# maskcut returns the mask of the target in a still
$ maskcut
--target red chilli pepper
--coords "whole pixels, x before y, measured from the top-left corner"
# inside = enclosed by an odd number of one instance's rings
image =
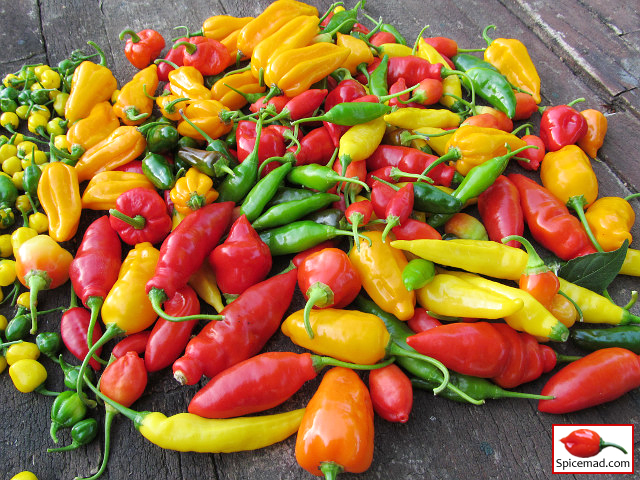
[[[392,34],[388,32],[377,32],[369,38],[369,43],[375,46],[380,46],[384,44],[393,43],[398,43],[396,37]]]
[[[124,242],[130,245],[145,242],[156,244],[162,242],[172,229],[172,220],[168,213],[164,199],[154,190],[139,187],[126,191],[119,195],[116,201],[116,208],[109,210],[109,221],[112,227]]]
[[[615,400],[630,391],[640,387],[640,357],[627,349],[616,347],[597,350],[565,366],[550,378],[541,391],[542,395],[551,395],[553,399],[540,400],[537,407],[541,412],[559,414],[574,412]]]
[[[136,352],[130,351],[107,366],[100,379],[100,391],[113,400],[127,407],[131,406],[144,392],[147,382],[147,372],[143,361]]]
[[[437,79],[441,79],[442,64],[433,64],[422,58],[411,55],[406,56],[391,57],[388,64],[387,83],[390,85],[396,82],[399,78],[403,77],[406,81],[407,87],[411,87],[419,83],[426,78]]]
[[[575,109],[568,105],[559,105],[545,109],[542,115],[540,125],[540,137],[543,141],[547,151],[556,151],[567,145],[574,144],[587,133],[588,127],[585,118]]]
[[[386,184],[376,180],[374,180],[370,187],[371,189],[370,199],[372,204],[375,215],[379,218],[385,218],[386,214],[385,214],[387,206],[390,201],[396,194],[396,190],[392,187]]]
[[[221,43],[211,38],[200,36],[191,37],[186,41],[179,41],[172,46],[173,49],[183,47],[183,65],[194,67],[204,76],[209,76],[216,75],[224,70],[232,61],[227,48]]]
[[[326,95],[324,106],[325,111],[329,111],[335,105],[346,102],[350,102],[360,97],[367,95],[367,91],[363,84],[352,78],[342,80],[333,90],[332,90]]]
[[[521,151],[515,158],[520,166],[526,170],[537,171],[546,153],[545,146],[541,138],[535,135],[525,135],[521,138],[527,145],[531,145],[538,148],[531,148]],[[520,160],[523,158],[529,161]]]
[[[574,456],[582,458],[586,458],[595,456],[604,448],[609,447],[613,447],[617,448],[626,454],[627,452],[624,448],[617,444],[604,441],[597,432],[589,429],[579,429],[572,432],[567,436],[559,440],[564,444],[567,451]]]
[[[521,174],[510,174],[506,175],[513,183],[519,191],[522,209],[526,223],[534,239],[544,247],[565,261],[580,256],[596,252],[596,251],[578,219],[569,212],[568,208],[547,189],[543,186]]]
[[[275,112],[279,114],[284,108],[291,98],[285,95],[281,95],[268,98],[267,99],[267,95],[262,95],[258,100],[251,104],[249,108],[251,112],[255,113],[265,108],[268,106],[272,106]]]
[[[153,276],[146,284],[146,291],[156,312],[163,318],[168,318],[160,307],[163,302],[173,297],[179,289],[186,285],[191,275],[199,269],[202,263],[215,247],[229,224],[235,203],[231,202],[221,202],[208,204],[186,216],[164,241],[160,249],[160,256]]]
[[[322,164],[327,164],[330,160],[336,148],[329,132],[325,126],[321,126],[310,131],[300,139],[300,149],[294,144],[286,150],[295,154],[296,162],[296,166],[305,165],[313,163]]]
[[[458,46],[456,41],[450,38],[446,37],[423,37],[423,40],[428,44],[432,46],[442,55],[450,58],[458,54]]]
[[[299,266],[306,257],[310,255],[326,248],[332,248],[336,246],[336,239],[329,239],[305,250],[295,255],[292,259],[292,263],[295,267],[299,267]]]
[[[174,362],[173,367],[174,377],[182,384],[192,385],[198,382],[202,376],[213,377],[225,369],[258,353],[279,327],[283,316],[289,307],[296,284],[297,273],[295,269],[269,278],[249,288],[222,310],[223,320],[210,322],[188,343],[184,355]]]
[[[435,239],[442,239],[441,234],[432,226],[422,221],[410,218],[409,218],[400,225],[393,228],[392,230],[397,240]]]
[[[199,320],[189,320],[181,322],[171,322],[159,317],[151,331],[144,353],[145,366],[148,372],[158,371],[171,365],[183,352],[198,321]],[[170,315],[178,317],[196,315],[200,313],[200,302],[196,292],[189,285],[185,285],[169,300],[165,304],[165,311]]]
[[[61,318],[60,331],[63,342],[68,351],[80,361],[84,360],[89,350],[87,338],[89,328],[91,320],[91,313],[87,309],[80,307],[74,307],[65,311]],[[98,341],[102,335],[101,326],[95,325],[92,334],[91,345]],[[88,362],[94,370],[98,371],[101,367],[100,363],[93,358]],[[96,351],[96,356],[101,355],[102,347],[99,347]]]
[[[478,196],[478,208],[480,216],[485,227],[490,240],[497,242],[501,242],[502,238],[511,235],[517,235],[522,236],[524,231],[524,215],[520,202],[520,198],[518,190],[511,180],[501,174],[488,189]],[[520,244],[517,240],[511,240],[506,244],[513,247],[519,248]]]
[[[407,375],[395,364],[392,364],[379,369],[373,370],[369,373],[369,389],[374,411],[382,418],[390,422],[407,423],[413,404],[413,389],[411,381]]]
[[[144,330],[128,336],[118,342],[112,349],[111,353],[115,358],[119,358],[130,352],[134,352],[138,355],[144,355],[151,331],[149,330]]]
[[[272,258],[269,247],[262,240],[245,215],[241,215],[232,225],[225,241],[214,249],[209,256],[208,260],[215,274],[217,285],[223,294],[238,295],[251,286],[265,279],[272,266]]]
[[[442,325],[440,320],[432,316],[428,313],[426,309],[420,307],[416,307],[414,311],[414,316],[407,321],[407,325],[410,329],[416,333],[419,333]]]
[[[258,160],[260,164],[265,160],[272,157],[282,157],[285,152],[285,146],[284,139],[281,132],[273,125],[263,127],[259,141],[258,150]],[[251,153],[254,149],[256,141],[256,123],[247,120],[243,120],[238,123],[236,134],[238,161],[243,162]]]
[[[298,285],[307,302],[304,308],[304,318],[305,328],[309,336],[313,339],[314,335],[310,324],[309,317],[312,308],[342,308],[348,305],[356,298],[362,287],[360,275],[351,263],[350,259],[344,251],[337,248],[327,248],[308,256],[301,262],[298,271]]]
[[[514,116],[512,120],[515,121],[521,120],[525,120],[531,117],[539,108],[534,99],[532,95],[527,93],[521,92],[514,92],[516,99],[516,108]]]
[[[172,64],[176,65],[180,67],[184,65],[184,53],[185,47],[181,45],[176,48],[170,48],[164,58],[165,62],[159,62],[157,72],[159,81],[164,82],[169,82],[168,73],[175,69]],[[177,43],[188,42],[188,38],[182,37],[175,42]]]
[[[394,226],[402,225],[413,211],[414,197],[413,183],[408,183],[400,188],[390,200],[385,209],[386,224],[382,234],[382,241],[384,242],[388,233]]]
[[[275,121],[284,119],[291,120],[296,120],[309,117],[320,107],[328,94],[328,90],[324,89],[310,89],[290,99],[284,106],[277,116],[272,117],[269,121]]]
[[[151,29],[144,29],[136,34],[133,30],[128,29],[121,32],[119,36],[119,40],[123,40],[127,34],[131,37],[126,40],[124,51],[126,57],[133,66],[141,70],[147,67],[158,57],[165,46],[165,40],[159,32]]]

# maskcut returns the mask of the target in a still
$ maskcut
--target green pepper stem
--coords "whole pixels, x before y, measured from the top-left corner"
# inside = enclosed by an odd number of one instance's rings
[[[584,207],[586,204],[586,200],[584,195],[577,195],[569,198],[567,202],[567,206],[575,210],[580,220],[587,235],[598,252],[604,252],[604,250],[599,243],[595,237],[587,220],[584,211]]]
[[[631,298],[629,302],[622,308],[628,311],[629,310],[635,305],[638,299],[638,291],[635,290],[631,292]]]
[[[104,437],[104,446],[103,457],[101,465],[96,473],[90,477],[75,477],[74,480],[95,480],[99,478],[104,472],[106,468],[109,456],[110,450],[110,435],[112,423],[116,413],[114,410],[105,408],[106,413],[105,414]]]
[[[190,55],[192,55],[196,53],[198,48],[197,45],[190,42],[184,41],[180,42],[178,42],[173,44],[172,49],[175,49],[181,46],[184,46],[186,52]]]
[[[90,40],[86,42],[88,43],[87,44],[93,47],[97,52],[101,59],[99,63],[102,66],[106,66],[106,56],[101,48],[94,42]]]
[[[493,39],[489,37],[488,32],[491,29],[496,29],[496,25],[488,25],[483,29],[482,36],[485,41],[486,41],[488,47],[493,41]]]
[[[387,217],[385,226],[382,233],[381,238],[382,242],[386,244],[386,238],[391,229],[400,224],[400,218],[397,216],[391,215]]]
[[[443,375],[443,380],[440,385],[433,389],[434,394],[436,395],[446,388],[449,383],[450,377],[450,373],[446,366],[439,361],[431,357],[414,352],[412,352],[393,343],[391,343],[388,350],[391,355],[398,356],[403,356],[427,362],[439,369]]]
[[[600,442],[600,449],[602,449],[608,447],[614,447],[618,449],[624,453],[625,454],[627,454],[627,451],[621,446],[617,444],[609,442],[606,442],[601,439]]]
[[[114,217],[124,222],[138,230],[144,229],[146,225],[146,221],[145,217],[139,214],[134,217],[129,216],[125,214],[114,208],[109,209],[109,214]]]
[[[30,291],[30,309],[32,324],[30,332],[33,336],[37,331],[37,297],[40,290],[47,289],[51,282],[45,272],[38,272],[38,273],[30,275],[27,281],[27,284]]]
[[[527,133],[531,127],[533,127],[534,126],[530,123],[524,123],[516,128],[510,133],[513,135],[515,135],[524,129],[527,129]]]
[[[140,38],[134,30],[130,29],[125,29],[120,33],[118,38],[122,41],[125,37],[126,35],[130,35],[132,44],[133,43],[138,43],[140,40]]]
[[[321,356],[312,354],[311,356],[313,368],[318,372],[326,366],[336,366],[360,370],[374,370],[386,367],[395,361],[395,357],[390,357],[383,361],[372,365],[358,364],[341,361],[331,357]]]
[[[530,275],[534,275],[546,272],[551,270],[544,262],[538,254],[532,244],[524,237],[517,235],[510,235],[501,239],[501,243],[505,244],[512,240],[519,241],[524,247],[528,255],[528,259],[523,274]]]
[[[566,106],[573,107],[573,105],[574,105],[581,102],[585,101],[585,98],[581,97],[579,98],[577,98],[566,104]]]
[[[635,193],[623,198],[625,199],[624,200],[628,202],[633,199],[638,198],[640,197],[640,193]]]
[[[568,363],[579,360],[580,359],[584,357],[578,356],[573,356],[560,354],[556,352],[555,354],[556,356],[556,361],[559,363]]]
[[[340,465],[332,461],[321,462],[321,463],[319,468],[323,475],[325,480],[336,480],[337,476],[344,471],[344,468]]]
[[[569,296],[564,292],[560,290],[558,290],[557,294],[561,295],[571,302],[576,309],[578,313],[578,323],[584,322],[583,321],[583,313],[579,305]]]
[[[164,301],[169,300],[164,290],[154,287],[149,291],[148,296],[154,311],[162,318],[168,321],[177,322],[202,319],[207,320],[214,320],[219,321],[224,320],[224,316],[220,315],[210,315],[204,314],[190,315],[179,317],[169,315],[162,310],[161,306]]]
[[[49,396],[58,396],[61,392],[50,391],[44,387],[44,384],[39,385],[34,391],[42,395]]]
[[[87,331],[87,344],[89,349],[92,349],[93,335],[94,329],[104,300],[102,297],[96,296],[91,296],[86,300],[86,305],[90,310],[91,313],[89,325]],[[101,358],[97,354],[93,354],[93,359],[105,366],[107,362]]]
[[[334,293],[329,286],[321,282],[317,282],[312,285],[309,288],[306,292],[307,301],[304,308],[303,315],[305,329],[310,339],[314,339],[314,333],[310,323],[310,313],[314,306],[318,306],[321,308],[329,306],[333,303],[334,297]]]

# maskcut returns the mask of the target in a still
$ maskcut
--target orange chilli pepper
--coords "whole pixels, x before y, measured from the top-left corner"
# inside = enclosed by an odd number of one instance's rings
[[[580,114],[587,121],[587,133],[577,141],[577,145],[584,150],[586,154],[593,158],[595,158],[599,149],[603,144],[605,136],[607,131],[608,123],[607,119],[602,112],[594,109],[588,109],[580,112]]]

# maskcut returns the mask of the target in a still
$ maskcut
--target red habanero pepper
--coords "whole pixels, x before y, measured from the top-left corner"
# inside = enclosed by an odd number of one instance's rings
[[[325,374],[317,390],[307,405],[297,436],[295,450],[296,460],[300,466],[315,476],[324,476],[328,479],[335,479],[337,474],[341,472],[362,473],[368,469],[373,459],[374,443],[374,414],[370,394],[366,386],[355,371],[341,367],[334,367]]]
[[[516,102],[516,107],[515,114],[512,120],[514,121],[523,120],[529,119],[533,114],[539,110],[539,108],[535,100],[531,94],[522,92],[515,92]]]
[[[418,333],[437,327],[442,325],[441,321],[428,313],[427,310],[421,307],[416,307],[414,311],[414,316],[407,321],[407,325],[413,332]]]
[[[272,257],[268,246],[262,240],[245,215],[243,214],[232,224],[227,237],[223,243],[214,248],[208,258],[210,264],[215,274],[218,287],[223,294],[230,295],[238,295],[251,286],[265,279],[272,266]]]
[[[131,245],[144,242],[156,244],[164,240],[171,230],[172,226],[172,221],[167,211],[165,200],[156,191],[145,188],[134,188],[120,194],[116,201],[116,208],[109,210],[109,221],[112,227],[126,244]]]
[[[524,216],[520,202],[520,198],[518,190],[514,184],[504,175],[500,175],[488,189],[478,196],[478,208],[480,216],[488,234],[490,240],[497,242],[501,242],[502,238],[511,235],[523,235],[524,229]],[[517,240],[510,240],[507,245],[518,248],[520,245]]]
[[[407,375],[394,363],[383,368],[372,370],[369,374],[369,389],[371,397],[373,409],[379,416],[386,420],[391,422],[404,423],[408,421],[413,404],[413,389],[411,381]]]
[[[278,329],[283,316],[291,304],[297,278],[296,268],[287,272],[276,275],[250,287],[222,310],[223,320],[210,322],[188,343],[184,354],[173,363],[174,378],[181,384],[193,385],[199,381],[203,375],[213,377],[225,369],[258,353],[264,345]]]
[[[291,262],[295,267],[299,267],[299,266],[306,257],[323,249],[336,247],[336,239],[329,239],[305,250],[297,254],[293,257]]]
[[[569,260],[575,257],[597,252],[587,235],[577,217],[573,216],[565,205],[547,189],[533,180],[521,174],[507,174],[507,178],[513,182],[519,192],[525,221],[534,239],[541,245],[563,260]]]
[[[134,352],[138,355],[144,355],[151,331],[149,330],[144,330],[128,336],[118,342],[112,349],[111,353],[115,358],[119,358],[130,352]]]
[[[626,454],[627,452],[624,448],[619,445],[613,443],[605,442],[596,431],[588,429],[580,429],[573,431],[567,436],[559,440],[564,444],[567,451],[574,456],[582,458],[588,458],[596,455],[604,448],[609,447],[613,447],[617,448]]]
[[[308,335],[313,338],[314,334],[309,321],[309,315],[312,308],[342,308],[348,305],[356,298],[362,287],[360,275],[351,263],[350,259],[344,251],[337,248],[327,248],[306,257],[298,268],[298,285],[306,300],[304,311],[304,324]]]
[[[92,222],[86,230],[76,254],[69,267],[69,274],[73,289],[85,306],[91,310],[91,323],[95,324],[104,300],[111,288],[117,280],[122,261],[122,249],[120,240],[115,230],[111,227],[108,214],[103,216]]]
[[[125,172],[131,172],[135,173],[144,174],[143,170],[142,169],[142,161],[140,160],[133,160],[129,162],[114,169],[115,170]]]
[[[433,227],[425,222],[411,218],[407,218],[402,224],[392,228],[392,230],[397,240],[435,239],[441,239],[442,237],[440,233]]]
[[[352,78],[348,78],[339,82],[337,86],[326,95],[324,102],[324,110],[329,111],[334,106],[340,103],[349,102],[366,95],[367,91],[363,84]]]
[[[175,295],[176,291],[186,285],[192,274],[196,272],[206,258],[215,247],[229,224],[234,206],[234,202],[210,203],[185,217],[178,225],[165,239],[161,246],[159,259],[153,276],[147,283],[145,289],[156,313],[163,318],[170,320],[160,307],[162,303]]]
[[[605,403],[616,399],[630,391],[640,387],[640,357],[629,350],[617,347],[599,349],[565,366],[551,377],[542,389],[542,395],[548,395],[554,398],[539,401],[538,408],[541,412],[556,414],[570,413]]]
[[[289,120],[296,120],[312,116],[315,111],[320,107],[328,94],[328,90],[324,89],[310,89],[290,99],[284,106],[280,112],[269,120],[270,122],[277,121],[284,119]]]
[[[175,69],[174,64],[178,67],[184,66],[184,51],[185,47],[182,45],[176,48],[170,48],[164,58],[165,61],[159,62],[161,61],[155,62],[158,64],[158,68],[157,72],[159,81],[164,82],[168,82],[169,80],[168,73]],[[177,39],[176,43],[186,42],[189,38],[184,37]]]
[[[382,241],[384,242],[389,232],[394,226],[402,225],[413,211],[414,197],[413,183],[408,183],[400,188],[390,200],[386,207],[385,212],[386,224],[382,234]]]
[[[216,40],[211,38],[198,36],[191,37],[186,41],[179,41],[172,46],[172,49],[183,47],[183,66],[191,66],[197,69],[204,76],[209,76],[216,75],[221,72],[232,63],[229,53],[224,45]]]
[[[144,354],[145,366],[148,372],[158,371],[171,365],[183,352],[190,338],[192,332],[199,320],[189,320],[181,322],[171,322],[159,317],[149,335]],[[170,315],[178,317],[196,315],[200,313],[200,301],[194,289],[187,285],[177,291],[173,297],[165,303],[165,311]]]
[[[531,148],[521,151],[515,158],[520,166],[526,170],[537,171],[546,153],[544,143],[539,136],[527,134],[520,138],[528,145],[532,145],[538,148]],[[523,159],[529,160],[527,161],[521,159]]]
[[[408,337],[406,342],[418,352],[441,361],[446,367],[459,373],[484,378],[490,378],[503,388],[511,388],[535,380],[556,366],[556,354],[549,346],[539,344],[533,335],[517,331],[503,323],[491,323],[482,321],[473,323],[452,323],[433,328]]]
[[[124,51],[127,58],[133,66],[141,70],[148,66],[158,57],[165,46],[165,40],[159,32],[151,29],[145,29],[137,33],[130,29],[126,29],[121,32],[119,36],[120,41],[124,39],[128,34],[130,38],[126,40]]]
[[[227,418],[241,416],[267,410],[283,403],[299,390],[308,381],[316,377],[326,365],[339,365],[371,370],[371,365],[347,364],[329,357],[325,357],[307,353],[279,352],[266,352],[252,357],[226,369],[215,376],[192,399],[188,407],[188,412],[207,418]]]
[[[417,87],[412,92],[409,102],[414,102],[420,105],[427,106],[432,105],[438,102],[442,96],[443,92],[442,78],[425,78],[419,82]]]
[[[300,150],[295,144],[287,149],[287,152],[291,152],[295,154],[296,162],[296,166],[302,165],[306,165],[311,163],[326,164],[331,160],[336,148],[326,126],[321,126],[310,131],[300,139]]]
[[[75,307],[70,308],[63,313],[60,324],[60,331],[63,342],[65,346],[71,353],[75,357],[80,361],[84,360],[89,350],[89,343],[87,339],[88,332],[91,321],[91,315],[90,311],[82,307]],[[97,324],[92,331],[92,344],[99,340],[102,335],[101,327]],[[94,357],[90,359],[89,364],[96,371],[101,368],[100,363]],[[102,346],[95,351],[97,358],[101,354]]]
[[[540,137],[543,141],[547,151],[551,152],[559,150],[565,146],[577,143],[587,132],[588,128],[587,122],[580,112],[568,105],[559,105],[547,108],[542,113],[540,125]]]

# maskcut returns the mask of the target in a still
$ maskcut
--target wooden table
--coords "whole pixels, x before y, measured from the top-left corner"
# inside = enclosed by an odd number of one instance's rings
[[[629,195],[640,188],[640,87],[640,14],[635,1],[563,0],[537,2],[484,0],[423,2],[414,0],[383,2],[368,1],[365,10],[375,18],[381,16],[412,41],[425,24],[430,25],[427,35],[453,37],[461,47],[483,47],[481,32],[485,25],[496,24],[494,35],[519,38],[526,44],[542,78],[542,105],[562,104],[583,96],[586,100],[578,108],[596,108],[607,112],[610,131],[594,165],[600,184],[600,195]],[[362,475],[342,474],[339,478],[404,479],[514,478],[547,479],[552,475],[552,424],[640,423],[640,391],[636,390],[613,402],[569,415],[556,416],[538,413],[535,402],[527,400],[491,400],[479,407],[451,402],[417,390],[411,419],[406,425],[388,423],[377,417],[374,464]],[[54,66],[74,49],[87,49],[87,39],[102,46],[121,86],[136,72],[123,55],[119,32],[126,28],[154,28],[170,39],[180,33],[172,28],[184,24],[195,32],[206,18],[216,14],[257,15],[270,3],[266,0],[232,2],[195,0],[183,2],[169,0],[143,1],[29,0],[15,1],[0,0],[0,63],[2,75],[18,70],[23,64],[48,63]],[[311,478],[297,465],[293,452],[295,437],[259,451],[230,454],[202,454],[165,451],[147,442],[124,417],[117,417],[112,430],[111,456],[104,479],[170,479]],[[45,449],[54,446],[48,434],[51,397],[17,393],[6,372],[0,378],[0,464],[5,479],[24,469],[34,471],[40,480],[67,479],[91,474],[98,467],[104,447],[100,439],[74,452],[47,454]],[[167,371],[151,374],[147,391],[134,407],[140,410],[157,410],[171,415],[185,410],[190,399],[204,383],[182,388]],[[617,278],[610,290],[618,304],[626,304],[632,289],[638,290],[637,278]],[[68,286],[41,295],[41,309],[68,304]],[[317,387],[319,379],[309,383],[280,409],[286,410],[304,406]],[[57,367],[45,358],[50,377],[46,386],[52,390],[64,388]],[[267,350],[291,350],[292,344],[279,333],[267,346]],[[50,314],[41,318],[40,331],[58,328],[60,314]],[[523,392],[539,393],[548,376],[519,388]],[[558,350],[580,354],[572,345],[557,346]],[[313,0],[322,12],[331,2]],[[61,443],[69,443],[68,430],[60,433]],[[0,311],[10,318],[14,311],[4,305]],[[289,311],[300,308],[300,293]],[[78,247],[76,239],[67,245],[71,251]],[[640,233],[637,222],[632,232],[636,238]],[[636,427],[635,454],[640,436]],[[621,478],[611,474],[592,478]],[[103,418],[99,410],[91,414]],[[632,204],[638,212],[638,199]]]

